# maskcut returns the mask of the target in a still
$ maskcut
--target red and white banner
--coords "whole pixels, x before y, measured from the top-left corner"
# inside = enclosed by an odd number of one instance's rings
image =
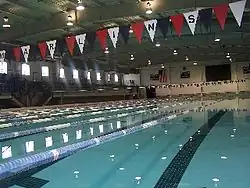
[[[79,34],[81,35],[77,35],[75,36],[77,44],[78,44],[79,49],[82,54],[83,52],[83,51],[85,44],[86,34]]]
[[[187,22],[192,34],[194,35],[197,21],[198,16],[199,12],[197,9],[196,11],[188,12],[183,14],[186,20],[186,22]]]
[[[29,53],[30,49],[30,45],[26,45],[28,46],[22,46],[21,48],[26,64],[28,61]]]
[[[157,27],[157,20],[155,19],[152,20],[144,21],[144,24],[149,34],[151,40],[153,43],[155,35]]]
[[[73,56],[74,49],[76,40],[75,36],[67,36],[66,38],[65,36],[65,40],[69,51],[71,56]]]
[[[132,29],[134,34],[135,34],[136,39],[138,40],[139,44],[141,44],[142,40],[142,36],[144,27],[144,23],[143,22],[139,22],[137,23],[133,23],[131,26]]]
[[[56,47],[56,40],[52,40],[50,41],[46,41],[48,48],[48,49],[50,53],[51,58],[53,59],[54,57],[54,55]]]
[[[246,4],[246,0],[241,0],[243,1],[239,1],[232,3],[230,3],[229,6],[237,22],[239,27],[241,26],[241,22],[242,22],[243,15],[245,8]]]
[[[1,50],[0,53],[0,62],[4,62],[6,54],[6,51],[5,50]]]
[[[115,49],[116,47],[116,45],[118,40],[119,32],[119,27],[116,27],[108,29],[108,33],[114,47]]]
[[[213,9],[215,13],[217,19],[220,25],[222,30],[224,30],[224,28],[228,12],[228,4],[222,4],[220,5],[213,8]]]
[[[106,47],[107,49],[107,29],[102,29],[104,30],[100,30],[96,31],[96,34],[99,40],[101,48],[102,48],[104,51]]]
[[[46,58],[47,45],[46,42],[39,42],[38,44],[38,48],[39,48],[42,59],[45,60]]]

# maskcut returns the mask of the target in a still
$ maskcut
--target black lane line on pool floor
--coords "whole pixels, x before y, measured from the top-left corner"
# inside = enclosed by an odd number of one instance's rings
[[[200,129],[196,131],[194,135],[192,137],[192,141],[190,138],[184,145],[181,149],[176,155],[168,166],[163,173],[154,187],[155,188],[177,188],[185,172],[195,153],[210,131],[226,112],[224,111],[220,111],[217,113],[209,119],[207,123],[200,127]]]

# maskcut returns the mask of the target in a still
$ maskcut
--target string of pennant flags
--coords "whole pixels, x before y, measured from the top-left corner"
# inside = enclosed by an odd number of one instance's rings
[[[168,31],[170,19],[176,33],[180,38],[185,19],[192,34],[194,35],[198,18],[198,16],[200,20],[204,25],[207,29],[212,22],[212,15],[214,11],[214,13],[222,30],[224,30],[225,25],[229,7],[239,27],[241,26],[243,15],[245,8],[246,4],[246,0],[237,1],[237,2],[222,4],[212,8],[197,9],[197,10],[175,15],[165,18],[147,20],[143,22],[132,23],[131,26],[123,26],[110,28],[106,29],[98,30],[94,33],[87,33],[76,35],[69,36],[65,37],[65,42],[67,46],[69,52],[72,57],[74,54],[74,50],[77,43],[80,53],[83,54],[84,52],[85,42],[87,38],[88,43],[93,44],[97,37],[101,47],[104,51],[107,47],[107,35],[111,39],[112,45],[116,49],[118,40],[120,34],[124,40],[125,43],[127,43],[129,38],[129,31],[131,28],[137,40],[140,45],[142,42],[142,36],[145,27],[152,42],[154,42],[155,34],[158,27],[165,39]],[[57,40],[51,40],[49,41],[43,41],[38,43],[37,46],[40,52],[41,58],[45,61],[47,54],[47,50],[53,60],[56,49],[57,44]],[[27,64],[31,48],[30,44],[25,46],[17,47],[12,50],[16,61],[19,62],[21,59],[21,54]],[[0,62],[4,62],[6,55],[6,50],[0,50]]]

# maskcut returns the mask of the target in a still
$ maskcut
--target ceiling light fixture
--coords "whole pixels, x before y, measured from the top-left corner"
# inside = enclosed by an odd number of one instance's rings
[[[230,55],[227,55],[226,58],[230,58]]]
[[[160,47],[161,45],[158,41],[155,45],[156,47]]]
[[[130,56],[130,60],[133,61],[134,59],[134,57],[132,53]]]
[[[3,23],[2,27],[5,28],[10,28],[10,26],[9,21],[7,16],[6,15],[3,19]]]
[[[189,61],[189,59],[187,55],[185,58],[186,61]]]
[[[147,2],[146,13],[147,14],[152,14],[153,11],[152,10],[150,2]]]
[[[163,70],[165,68],[164,64],[162,64],[161,67]]]
[[[82,0],[78,0],[78,4],[76,8],[76,9],[80,11],[85,9],[85,8],[82,3]]]
[[[72,16],[70,15],[68,15],[68,20],[66,24],[68,25],[66,26],[73,26],[74,25],[72,20]]]
[[[220,42],[220,38],[217,38],[213,41],[217,42]]]
[[[129,32],[129,33],[133,33],[133,30],[131,26]]]
[[[197,65],[197,62],[194,62],[193,65]]]
[[[232,58],[230,58],[229,61],[232,62]]]
[[[151,65],[151,60],[148,60],[148,65]]]
[[[109,52],[108,48],[105,48],[105,49],[104,53],[107,54],[109,54]]]

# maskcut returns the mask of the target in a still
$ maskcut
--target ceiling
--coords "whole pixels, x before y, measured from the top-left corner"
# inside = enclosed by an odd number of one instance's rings
[[[0,48],[7,48],[27,44],[36,45],[38,41],[62,38],[72,33],[77,34],[96,30],[102,28],[124,25],[127,25],[136,21],[163,17],[193,10],[198,7],[210,7],[222,3],[228,3],[228,0],[160,0],[156,0],[150,1],[153,9],[153,14],[147,16],[145,13],[146,2],[133,0],[83,0],[83,4],[87,9],[80,11],[76,11],[77,0],[0,0],[0,17],[8,16],[12,28],[0,28]],[[195,36],[192,35],[186,23],[185,23],[181,37],[178,37],[171,25],[166,39],[164,39],[158,30],[156,34],[155,41],[162,45],[158,48],[150,40],[147,31],[144,31],[142,44],[139,44],[132,33],[128,44],[124,44],[123,40],[119,40],[117,49],[113,49],[111,42],[109,40],[109,54],[104,54],[96,40],[94,47],[86,46],[86,52],[82,55],[70,57],[65,47],[62,58],[64,65],[73,62],[78,68],[94,68],[97,66],[101,69],[113,69],[117,68],[121,70],[127,71],[131,68],[139,68],[147,65],[149,58],[152,64],[171,63],[184,62],[187,55],[190,63],[194,61],[214,61],[229,62],[225,55],[229,52],[234,62],[243,61],[248,61],[250,57],[249,53],[250,47],[250,13],[248,13],[250,3],[248,0],[241,29],[238,26],[231,12],[229,13],[225,28],[225,31],[221,31],[218,22],[214,17],[210,31],[205,30],[200,22],[197,23]],[[67,18],[70,13],[74,21],[74,26],[70,27],[66,26]],[[174,48],[178,51],[178,55],[173,55]],[[129,60],[132,53],[135,58],[133,61]],[[215,42],[214,38],[220,38],[221,42]],[[38,55],[33,55],[35,59],[39,59]]]

